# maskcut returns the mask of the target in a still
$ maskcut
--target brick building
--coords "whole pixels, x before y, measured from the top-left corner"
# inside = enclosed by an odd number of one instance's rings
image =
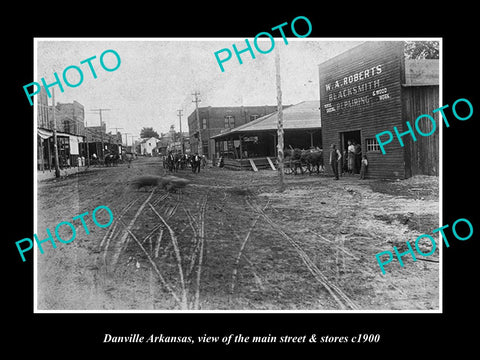
[[[103,121],[101,126],[90,126],[86,127],[86,142],[88,145],[89,150],[88,153],[91,158],[95,153],[101,160],[106,155],[104,154],[112,153],[120,155],[122,152],[122,136],[120,132],[113,134],[111,132],[107,133],[106,130],[106,125]],[[103,152],[102,149],[102,143],[103,145]]]
[[[72,103],[57,103],[54,110],[52,106],[48,104],[48,97],[43,87],[37,99],[37,162],[39,170],[51,170],[54,166],[55,162],[54,157],[53,134],[53,111],[55,112],[55,122],[57,134],[57,145],[59,157],[59,168],[74,166],[78,166],[78,158],[85,155],[84,153],[85,149],[83,145],[85,138],[84,115],[84,109],[83,105],[76,101]]]
[[[261,106],[249,106],[227,107],[198,107],[201,131],[202,147],[202,152],[208,159],[212,160],[216,157],[215,150],[215,141],[210,137],[239,126],[276,111],[277,105],[265,105]],[[193,153],[198,152],[199,141],[196,111],[194,110],[188,117],[188,121],[190,141],[190,148]]]

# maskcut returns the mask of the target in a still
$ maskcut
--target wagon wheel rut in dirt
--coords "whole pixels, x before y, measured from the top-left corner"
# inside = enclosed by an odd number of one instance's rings
[[[285,239],[293,248],[315,280],[324,287],[340,308],[341,309],[347,309],[358,310],[359,308],[351,298],[339,287],[325,276],[319,269],[300,245],[277,224],[264,212],[265,208],[262,208],[250,199],[247,203],[255,213],[256,213],[279,234],[281,238]]]
[[[184,202],[184,195],[180,192],[176,194],[166,193],[155,194],[155,188],[144,199],[133,215],[135,200],[127,204],[120,212],[112,229],[104,238],[101,243],[99,252],[103,254],[98,261],[104,277],[112,277],[116,271],[125,271],[125,267],[132,261],[136,264],[137,271],[141,264],[148,264],[151,274],[159,281],[150,281],[151,292],[154,297],[158,289],[151,289],[156,286],[164,293],[168,294],[181,309],[199,308],[199,297],[201,273],[205,237],[204,222],[207,199],[206,194],[197,210],[189,210]],[[145,229],[149,224],[151,228],[147,233]]]
[[[180,309],[199,309],[201,305],[200,299],[202,266],[204,261],[205,243],[205,211],[207,204],[206,194],[197,209],[188,209],[182,202],[182,194],[174,195],[167,193],[155,194],[153,190],[145,199],[135,199],[128,203],[119,213],[115,222],[100,244],[102,252],[101,262],[105,272],[115,269],[121,259],[126,260],[124,252],[129,244],[133,244],[142,258],[142,263],[147,263],[153,276],[158,280],[157,288],[152,294],[159,290],[171,297]],[[275,230],[293,249],[315,280],[323,286],[341,309],[349,308],[354,309],[358,308],[342,290],[322,273],[299,244],[279,227],[265,212],[270,202],[262,206],[256,204],[258,196],[243,196],[248,209],[256,215],[242,236],[234,229],[233,233],[239,245],[230,268],[225,270],[230,274],[230,282],[226,284],[230,302],[234,297],[237,280],[244,266],[253,276],[253,285],[263,291],[269,285],[255,269],[255,261],[250,260],[246,248],[252,232],[261,220]],[[153,213],[157,223],[146,234],[135,233],[133,228],[136,222],[141,222],[148,214],[151,218]],[[225,194],[220,207],[224,208],[228,200]],[[182,215],[171,220],[169,219],[178,213]],[[128,214],[134,213],[133,217],[128,221]],[[170,258],[170,265],[165,261]],[[143,201],[137,208],[138,202]],[[177,220],[181,217],[183,222]]]

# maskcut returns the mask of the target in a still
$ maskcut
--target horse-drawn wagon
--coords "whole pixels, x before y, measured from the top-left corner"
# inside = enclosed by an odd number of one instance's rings
[[[312,149],[306,150],[295,148],[296,149],[290,148],[292,149],[286,149],[284,153],[284,173],[297,175],[297,169],[299,169],[301,174],[308,172],[310,174],[316,170],[317,174],[324,170],[323,151],[320,149]]]

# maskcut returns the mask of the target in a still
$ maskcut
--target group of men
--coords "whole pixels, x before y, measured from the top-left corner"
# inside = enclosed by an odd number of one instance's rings
[[[185,169],[189,163],[192,170],[192,172],[196,173],[200,172],[200,166],[205,167],[206,161],[205,157],[197,153],[188,155],[188,154],[175,153],[171,150],[165,157],[164,155],[163,164],[164,168],[167,168],[169,171],[174,172],[178,171],[180,169]]]
[[[332,168],[335,180],[339,180],[339,167],[344,170],[342,158],[345,156],[345,159],[347,167],[346,171],[350,174],[360,173],[360,179],[365,179],[365,175],[368,164],[368,161],[365,155],[362,156],[361,145],[349,140],[347,149],[343,156],[339,149],[337,149],[335,144],[331,144],[329,158],[329,162]]]

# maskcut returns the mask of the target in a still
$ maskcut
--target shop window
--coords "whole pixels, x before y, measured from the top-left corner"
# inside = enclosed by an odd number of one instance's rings
[[[226,115],[224,121],[224,127],[227,128],[234,128],[235,126],[235,120],[233,116]]]
[[[369,152],[380,152],[380,147],[378,142],[376,138],[369,138],[371,139],[366,139],[366,151]]]

